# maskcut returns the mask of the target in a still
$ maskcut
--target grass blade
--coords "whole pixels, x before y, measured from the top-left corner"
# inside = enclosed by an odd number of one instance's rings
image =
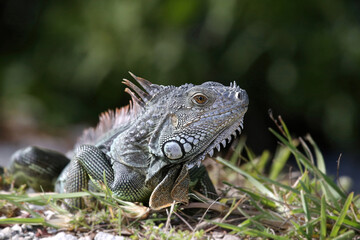
[[[320,178],[324,180],[340,197],[345,199],[346,197],[345,193],[326,175],[322,172],[307,159],[296,147],[291,144],[283,137],[275,131],[274,130],[270,128],[269,130],[284,144],[289,148],[294,155],[296,157],[297,157],[306,168],[315,174]]]
[[[0,219],[0,224],[33,224],[40,225],[45,224],[45,220],[42,218],[3,218],[5,219]]]
[[[315,142],[309,134],[304,138],[307,140],[308,140],[314,149],[317,162],[317,166],[319,170],[325,174],[326,174],[326,170],[324,158],[320,150]]]
[[[320,221],[320,239],[323,240],[326,238],[327,229],[326,224],[326,200],[324,194],[321,199],[321,204]]]
[[[264,173],[264,170],[268,161],[270,158],[270,152],[266,150],[264,151],[263,152],[261,156],[260,156],[258,164],[257,163],[256,168],[260,173]]]
[[[220,157],[217,157],[216,160],[222,164],[228,167],[242,175],[255,187],[263,194],[273,199],[277,199],[275,195],[268,189],[259,181],[255,178],[246,172],[230,163],[224,159]],[[280,204],[277,205],[281,206]]]
[[[288,240],[289,238],[276,235],[269,233],[264,231],[262,232],[258,230],[252,229],[250,229],[243,232],[246,234],[247,234],[258,237],[261,236],[265,238],[267,238],[277,240]]]
[[[302,191],[301,189],[300,193],[302,204],[305,215],[306,223],[309,223],[311,219],[311,217],[310,212],[307,200],[305,198],[303,189]],[[311,225],[307,227],[306,228],[306,232],[308,236],[312,236],[312,229]]]
[[[231,157],[230,160],[230,161],[232,164],[236,164],[238,160],[239,156],[241,156],[241,152],[242,152],[245,146],[246,139],[245,137],[241,137],[238,144],[237,145],[234,152]]]
[[[343,220],[343,225],[347,225],[351,227],[356,229],[359,233],[360,231],[360,223],[356,222],[357,221],[353,221],[346,219]],[[328,218],[336,221],[338,218],[339,217],[328,215],[325,216]]]
[[[275,202],[268,198],[263,196],[261,196],[257,194],[240,187],[236,187],[232,186],[237,189],[239,189],[238,190],[248,194],[248,195],[254,199],[254,200],[259,201],[266,206],[270,207],[271,208],[276,208],[277,206]],[[229,185],[231,184],[227,184],[229,183],[224,182],[225,184]]]
[[[246,228],[246,227],[250,225],[250,221],[247,222],[247,224],[241,226],[241,227],[226,223],[217,222],[211,221],[209,219],[208,223],[209,222],[223,228],[231,230],[237,233],[239,233],[243,232]]]
[[[279,236],[266,232],[265,233],[266,229],[263,231],[261,231],[254,229],[247,228],[250,223],[248,223],[245,225],[240,226],[236,226],[231,224],[218,222],[210,221],[211,223],[223,228],[232,230],[237,233],[241,233],[245,235],[247,234],[255,237],[259,237],[260,236],[272,239],[281,240],[287,240],[288,238],[280,236]]]
[[[269,178],[273,180],[276,180],[283,169],[285,165],[288,160],[291,153],[289,149],[284,147],[280,147],[282,148],[278,148],[278,150],[276,153],[272,163],[270,171]]]
[[[355,232],[352,230],[350,230],[342,234],[335,238],[332,239],[334,240],[344,240],[353,239],[354,235],[355,237]]]
[[[85,192],[75,192],[73,193],[37,193],[32,196],[25,195],[5,194],[0,194],[0,199],[11,200],[15,202],[26,202],[30,203],[35,202],[44,202],[45,200],[45,204],[49,199],[60,199],[71,198],[87,196],[91,195]]]
[[[342,225],[352,201],[354,193],[350,193],[344,205],[342,210],[341,211],[339,216],[334,225],[330,234],[330,237],[336,237],[341,226]]]

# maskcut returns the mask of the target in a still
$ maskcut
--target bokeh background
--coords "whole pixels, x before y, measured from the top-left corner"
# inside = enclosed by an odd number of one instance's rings
[[[281,114],[294,136],[301,136],[310,133],[323,151],[331,171],[336,173],[336,159],[342,153],[340,173],[358,178],[360,131],[360,1],[315,0],[293,1],[284,0],[274,1],[235,0],[161,1],[90,0],[86,1],[3,0],[0,4],[0,154],[1,164],[6,165],[11,152],[16,148],[31,144],[63,150],[69,149],[81,131],[82,127],[96,125],[99,112],[127,104],[130,97],[123,92],[125,87],[121,82],[122,78],[129,78],[128,70],[157,84],[181,85],[189,82],[199,84],[205,81],[219,81],[227,85],[234,80],[249,93],[250,105],[245,120],[245,132],[248,146],[259,154],[264,148],[274,151],[277,142],[267,129],[274,126],[268,115],[268,108],[272,109],[275,115]]]

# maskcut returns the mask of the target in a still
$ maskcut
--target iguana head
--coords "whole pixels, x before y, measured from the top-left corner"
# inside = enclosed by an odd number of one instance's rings
[[[154,137],[152,142],[156,141],[161,149],[161,153],[155,150],[158,155],[166,157],[171,163],[186,162],[190,168],[195,164],[199,164],[204,159],[206,154],[213,155],[215,148],[220,150],[220,143],[225,147],[227,143],[231,141],[231,135],[236,136],[236,131],[240,132],[243,125],[243,119],[244,115],[247,110],[249,101],[246,92],[238,87],[235,83],[228,87],[216,82],[206,82],[199,86],[189,85],[182,86],[177,89],[178,92],[173,94],[168,100],[169,107],[167,124],[163,125],[159,136]]]
[[[232,135],[236,137],[236,130],[240,133],[243,126],[243,119],[248,107],[249,101],[246,91],[237,86],[235,82],[229,86],[225,86],[219,83],[213,82],[206,82],[200,85],[186,84],[179,87],[152,84],[146,80],[132,75],[142,86],[146,92],[141,90],[129,81],[125,80],[125,84],[131,87],[137,94],[139,98],[132,92],[128,88],[127,92],[132,96],[134,101],[141,105],[144,110],[142,114],[148,118],[153,118],[154,126],[147,135],[149,136],[148,145],[149,152],[154,156],[150,161],[149,178],[165,166],[171,164],[185,163],[190,168],[196,164],[200,164],[206,154],[213,155],[215,149],[220,150],[221,145],[225,146],[231,141]]]

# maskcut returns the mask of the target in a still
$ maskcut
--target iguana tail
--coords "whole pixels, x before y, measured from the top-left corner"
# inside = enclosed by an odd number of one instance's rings
[[[46,149],[45,149],[32,146],[21,149],[14,153],[11,159],[11,165],[9,169],[10,172],[13,176],[15,182],[15,186],[19,186],[25,184],[30,187],[37,191],[54,191],[54,185],[57,178],[65,167],[70,161],[66,156],[58,152]]]

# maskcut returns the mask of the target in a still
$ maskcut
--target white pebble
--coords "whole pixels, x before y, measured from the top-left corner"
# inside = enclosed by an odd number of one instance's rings
[[[15,224],[11,229],[12,232],[15,232],[22,233],[22,229],[19,224]]]
[[[76,240],[78,239],[74,236],[70,234],[67,234],[63,232],[60,232],[54,236],[45,238],[41,238],[44,240]]]
[[[111,234],[102,232],[98,232],[94,239],[95,240],[123,240],[126,239],[122,236],[115,236]]]

